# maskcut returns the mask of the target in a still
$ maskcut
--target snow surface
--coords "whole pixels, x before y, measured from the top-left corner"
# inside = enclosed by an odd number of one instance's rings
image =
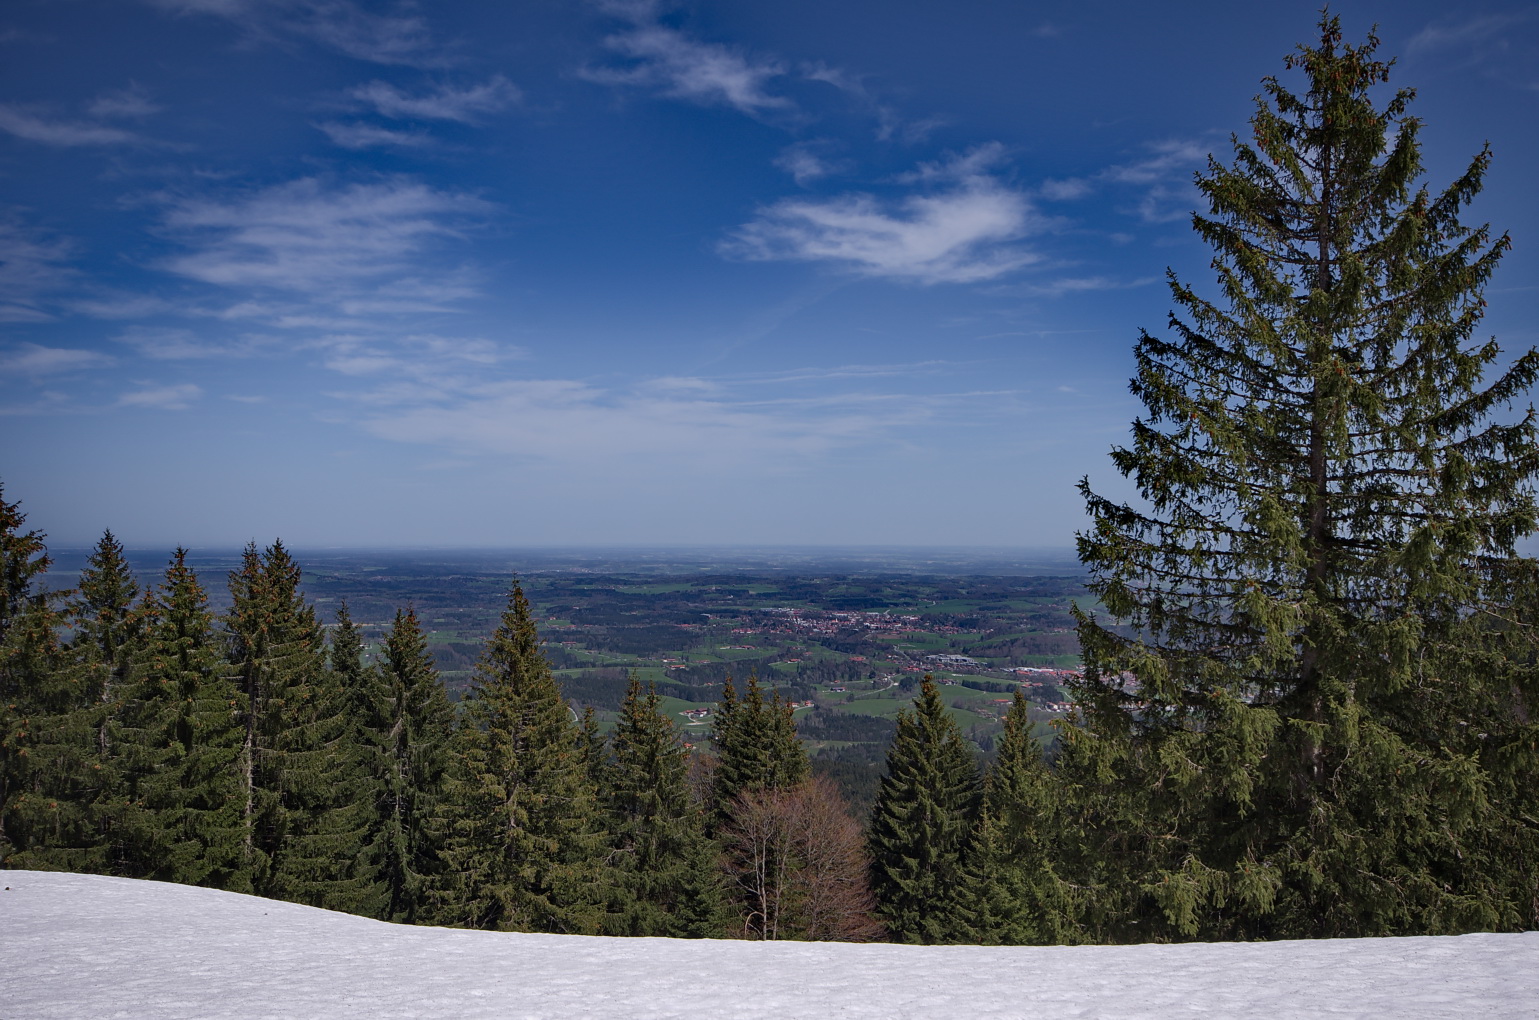
[[[1215,1018],[1539,1018],[1539,933],[1237,944],[998,948],[625,939],[468,931],[394,925],[318,909],[199,888],[76,874],[3,871],[0,879],[0,1017],[15,1020],[54,1018],[478,1018],[877,1018]]]

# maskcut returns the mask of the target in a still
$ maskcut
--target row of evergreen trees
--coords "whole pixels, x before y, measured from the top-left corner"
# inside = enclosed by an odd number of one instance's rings
[[[1436,826],[1386,826],[1368,835],[1404,846],[1344,858],[1349,880],[1388,857],[1398,868],[1373,895],[1359,897],[1336,875],[1326,910],[1303,911],[1292,898],[1324,895],[1292,874],[1204,875],[1194,854],[1172,879],[1146,816],[1184,790],[1169,770],[1151,787],[1129,783],[1132,735],[1100,732],[1089,704],[1063,731],[1051,762],[1033,736],[1026,702],[1018,693],[986,774],[928,676],[898,726],[869,828],[852,821],[831,785],[813,779],[788,706],[751,677],[741,697],[729,679],[717,708],[712,753],[692,754],[650,690],[633,678],[611,739],[569,706],[542,654],[530,607],[516,583],[465,699],[451,707],[413,611],[399,611],[372,664],[344,604],[328,638],[299,590],[300,570],[282,545],[247,552],[229,579],[233,605],[218,619],[179,549],[157,588],[141,595],[110,532],[99,543],[74,592],[48,594],[39,583],[48,564],[38,532],[23,532],[19,505],[0,500],[0,561],[6,580],[0,636],[4,723],[0,741],[0,852],[5,866],[76,870],[208,885],[410,923],[565,933],[1011,944],[1446,932],[1535,925],[1533,842],[1489,794],[1477,816],[1456,801],[1396,802],[1407,784],[1378,774],[1382,817],[1436,813]],[[1240,814],[1210,829],[1223,838],[1246,826]]]
[[[451,706],[413,611],[400,610],[372,664],[344,603],[328,635],[300,590],[300,569],[280,542],[261,552],[252,546],[229,578],[232,608],[217,618],[182,549],[175,553],[158,588],[140,594],[119,542],[107,532],[90,557],[76,590],[50,593],[41,584],[49,562],[39,532],[24,530],[20,506],[0,499],[0,565],[6,581],[0,619],[0,861],[7,867],[73,870],[205,885],[404,922],[529,931],[629,935],[861,938],[876,936],[860,832],[830,785],[813,781],[787,705],[750,678],[741,697],[729,679],[719,706],[713,755],[693,755],[651,690],[632,678],[613,738],[601,737],[591,711],[578,720],[542,653],[529,605],[517,583],[462,702]]]

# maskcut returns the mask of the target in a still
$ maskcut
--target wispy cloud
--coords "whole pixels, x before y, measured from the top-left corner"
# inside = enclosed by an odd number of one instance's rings
[[[367,432],[388,440],[437,446],[457,455],[492,454],[571,464],[604,464],[628,470],[651,470],[682,463],[724,470],[794,466],[835,449],[882,439],[893,429],[924,416],[910,401],[849,398],[819,402],[744,402],[717,395],[711,383],[691,388],[684,379],[646,381],[624,391],[608,390],[575,380],[506,380],[425,390],[408,386],[384,388],[362,395],[363,412],[358,421]]]
[[[325,133],[332,142],[341,147],[353,150],[394,147],[413,148],[432,144],[433,140],[431,136],[422,132],[393,130],[362,122],[347,123],[331,121],[313,124],[317,129]]]
[[[461,88],[443,84],[428,92],[413,94],[402,90],[390,83],[376,80],[349,90],[350,97],[374,108],[381,115],[395,119],[452,121],[469,124],[475,123],[481,116],[503,111],[521,100],[521,91],[502,75],[496,75],[482,83]]]
[[[91,297],[76,298],[64,302],[64,306],[74,313],[97,319],[125,319],[140,318],[165,312],[173,308],[168,301],[151,295],[104,292]]]
[[[42,297],[72,282],[76,274],[67,264],[73,247],[63,240],[45,237],[15,221],[0,216],[0,321],[44,321],[53,317],[40,305]]]
[[[744,259],[828,262],[867,276],[927,283],[970,282],[994,279],[1038,260],[1039,256],[1017,244],[1038,224],[1028,199],[986,171],[999,155],[998,147],[985,146],[945,161],[920,166],[907,180],[927,190],[887,203],[867,194],[853,194],[826,200],[787,199],[768,207],[721,246],[724,255]]]
[[[138,119],[150,116],[160,111],[161,107],[150,100],[148,92],[136,84],[132,84],[125,88],[102,94],[89,105],[88,110],[91,116],[103,119]]]
[[[1416,55],[1439,50],[1459,49],[1476,51],[1505,46],[1504,33],[1513,26],[1539,17],[1539,10],[1532,9],[1523,12],[1489,15],[1479,15],[1462,20],[1447,19],[1430,24],[1414,35],[1405,46],[1407,55]]]
[[[201,387],[191,383],[167,386],[153,386],[129,392],[121,395],[116,405],[123,407],[168,410],[185,410],[201,397],[203,392]]]
[[[1099,179],[1132,184],[1147,184],[1169,180],[1174,176],[1190,173],[1205,163],[1210,149],[1193,141],[1176,139],[1158,141],[1150,144],[1151,155],[1143,159],[1110,167],[1099,175]]]
[[[1037,189],[1037,195],[1045,200],[1057,202],[1077,201],[1099,192],[1109,185],[1139,189],[1138,197],[1129,209],[1146,223],[1174,222],[1189,215],[1194,194],[1186,184],[1192,173],[1204,165],[1210,149],[1192,140],[1174,139],[1157,141],[1148,145],[1149,156],[1110,166],[1092,175],[1044,181]]]
[[[1124,280],[1103,276],[1091,276],[1087,277],[1065,277],[1042,283],[1033,283],[1022,286],[1021,291],[1032,296],[1056,298],[1069,294],[1130,289],[1146,286],[1158,282],[1159,278],[1154,276],[1139,277],[1131,280]]]
[[[794,104],[787,98],[769,91],[771,82],[787,74],[784,65],[773,59],[754,58],[726,46],[695,41],[677,30],[658,24],[643,24],[605,39],[605,46],[632,62],[626,66],[589,67],[582,72],[587,79],[601,83],[651,88],[663,95],[707,105],[726,105],[751,116],[790,109]]]
[[[477,337],[454,337],[431,334],[416,334],[399,337],[368,337],[344,334],[324,337],[316,343],[329,352],[324,363],[328,369],[353,377],[393,375],[419,383],[452,378],[467,370],[484,370],[503,362],[524,358],[528,353],[522,348]]]
[[[232,198],[193,197],[170,200],[164,219],[166,230],[185,244],[189,253],[168,260],[165,268],[189,278],[225,287],[285,291],[340,308],[352,304],[353,314],[369,311],[440,308],[471,293],[462,270],[438,268],[430,253],[442,242],[462,237],[465,229],[487,215],[493,207],[475,196],[439,190],[403,177],[349,185],[333,185],[312,177]]]
[[[945,120],[939,117],[913,118],[906,117],[880,98],[868,85],[864,77],[852,74],[843,69],[820,63],[811,63],[802,67],[802,74],[808,81],[819,82],[837,89],[876,119],[875,137],[880,141],[896,141],[906,145],[915,145],[923,142],[937,129],[945,124]]]
[[[307,39],[361,60],[387,65],[434,66],[444,63],[444,57],[432,39],[426,23],[421,17],[407,14],[375,14],[352,0],[147,0],[154,6],[178,15],[205,15],[223,18],[239,26],[250,39],[258,41],[287,38]]]
[[[94,351],[64,348],[52,348],[31,343],[21,343],[6,353],[0,355],[0,371],[34,377],[99,367],[113,362],[111,357]]]
[[[139,143],[141,139],[134,133],[110,126],[89,122],[49,117],[37,111],[12,104],[0,104],[0,130],[29,141],[64,147],[93,146],[108,146]]]
[[[215,358],[248,356],[264,346],[257,338],[247,336],[232,340],[224,339],[216,340],[187,329],[151,327],[131,327],[113,339],[132,348],[141,356],[156,360],[201,360]]]
[[[785,149],[775,161],[774,165],[791,175],[798,185],[805,185],[834,174],[845,172],[850,167],[846,161],[830,158],[819,150],[825,147],[813,142],[795,144]]]
[[[909,377],[934,374],[957,366],[957,362],[938,360],[920,362],[885,364],[854,364],[825,368],[803,368],[754,376],[743,381],[757,385],[771,385],[778,386],[795,382],[821,382],[884,378]]]

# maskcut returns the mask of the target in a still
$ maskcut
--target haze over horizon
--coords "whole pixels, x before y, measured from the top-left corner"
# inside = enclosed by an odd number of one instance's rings
[[[57,547],[87,546],[109,527],[134,550],[233,546],[278,535],[293,547],[982,547],[1068,549],[1085,518],[1074,484],[1085,474],[1102,493],[1126,493],[1105,454],[1142,410],[1126,389],[1137,331],[1165,326],[1165,267],[1211,295],[1210,253],[1191,232],[1192,174],[1243,136],[1263,75],[1300,87],[1282,58],[1315,33],[1319,3],[1142,5],[1129,2],[671,4],[632,0],[520,5],[372,3],[361,0],[17,0],[0,15],[0,484]],[[1382,56],[1398,58],[1389,87],[1415,87],[1430,187],[1441,190],[1489,140],[1496,157],[1484,191],[1464,218],[1513,236],[1479,332],[1518,352],[1538,343],[1539,208],[1531,194],[1539,152],[1539,3],[1360,0],[1331,4],[1352,43],[1378,23]]]

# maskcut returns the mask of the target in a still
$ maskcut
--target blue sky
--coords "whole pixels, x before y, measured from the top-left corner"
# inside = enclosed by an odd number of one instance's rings
[[[1206,287],[1209,254],[1191,235],[1192,173],[1246,126],[1261,79],[1315,29],[1317,2],[1044,2],[512,3],[366,3],[361,0],[10,0],[0,19],[0,479],[56,544],[87,544],[109,526],[133,546],[228,545],[275,536],[303,545],[863,544],[1068,546],[1084,519],[1075,481],[1123,492],[1105,454],[1140,410],[1125,389],[1138,328],[1162,328],[1169,310],[1165,269]],[[1496,161],[1470,218],[1512,233],[1514,248],[1489,290],[1486,330],[1511,351],[1537,343],[1539,4],[1401,1],[1335,4],[1353,40],[1377,23],[1397,84],[1416,87],[1430,181],[1442,186],[1489,140]]]

